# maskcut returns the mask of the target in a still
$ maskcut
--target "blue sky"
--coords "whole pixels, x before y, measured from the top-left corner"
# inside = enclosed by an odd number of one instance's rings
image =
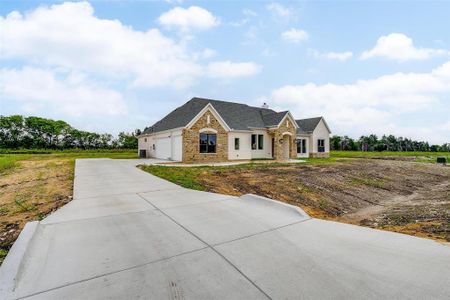
[[[0,8],[0,115],[14,114],[35,115],[65,120],[77,128],[102,132],[130,131],[150,125],[194,96],[241,102],[258,106],[266,102],[274,109],[289,110],[298,118],[324,115],[334,133],[356,137],[368,133],[400,135],[437,143],[450,142],[450,6],[450,2],[364,1],[282,2],[260,1],[133,1],[51,2],[28,1],[2,1]]]

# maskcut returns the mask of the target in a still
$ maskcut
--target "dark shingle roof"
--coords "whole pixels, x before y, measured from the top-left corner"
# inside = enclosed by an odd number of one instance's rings
[[[265,125],[269,127],[272,126],[277,126],[281,121],[287,113],[287,111],[283,111],[285,112],[276,112],[268,114],[263,115],[262,118]]]
[[[316,117],[314,118],[302,119],[296,120],[296,122],[299,127],[297,130],[297,133],[309,133],[313,132],[322,118],[323,117]]]
[[[191,100],[173,111],[152,126],[145,129],[143,133],[146,134],[153,133],[185,126],[210,102],[231,129],[238,130],[248,130],[251,128],[263,128],[276,125],[278,124],[287,112],[281,112],[279,113],[267,108],[254,107],[243,104],[202,98],[192,98]]]

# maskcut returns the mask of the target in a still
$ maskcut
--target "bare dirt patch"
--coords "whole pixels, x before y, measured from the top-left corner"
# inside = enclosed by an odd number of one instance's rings
[[[21,161],[19,167],[12,172],[6,173],[0,175],[0,249],[5,255],[16,239],[27,222],[42,219],[47,215],[70,201],[72,196],[73,180],[73,160],[65,159],[54,159],[25,160]],[[0,258],[0,264],[1,264],[4,254]]]
[[[303,208],[313,217],[328,219],[393,231],[450,242],[450,168],[439,165],[398,160],[368,159],[350,159],[333,163],[280,165],[245,168],[226,168],[212,169],[199,173],[197,180],[209,191],[234,195],[253,193],[280,200]]]

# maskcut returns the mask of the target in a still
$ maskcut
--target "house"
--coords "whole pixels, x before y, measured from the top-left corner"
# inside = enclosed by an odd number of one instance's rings
[[[254,107],[244,104],[201,98],[194,98],[177,108],[152,126],[145,129],[138,139],[139,157],[151,157],[176,161],[191,162],[263,159],[285,160],[300,157],[329,157],[329,140],[330,130],[323,117],[296,120],[289,111],[277,112],[271,109],[265,104],[261,107]]]

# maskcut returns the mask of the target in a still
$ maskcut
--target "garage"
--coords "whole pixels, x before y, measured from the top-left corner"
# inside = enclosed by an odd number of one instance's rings
[[[181,161],[182,159],[182,136],[180,135],[176,136],[172,136],[172,160],[177,161]]]
[[[161,159],[167,159],[177,161],[182,161],[182,139],[181,135],[175,135],[177,136],[172,136],[156,138],[155,143],[155,157]]]
[[[155,154],[156,158],[165,159],[170,159],[171,157],[171,138],[169,137],[163,137],[165,138],[160,138],[156,139],[155,148]]]

